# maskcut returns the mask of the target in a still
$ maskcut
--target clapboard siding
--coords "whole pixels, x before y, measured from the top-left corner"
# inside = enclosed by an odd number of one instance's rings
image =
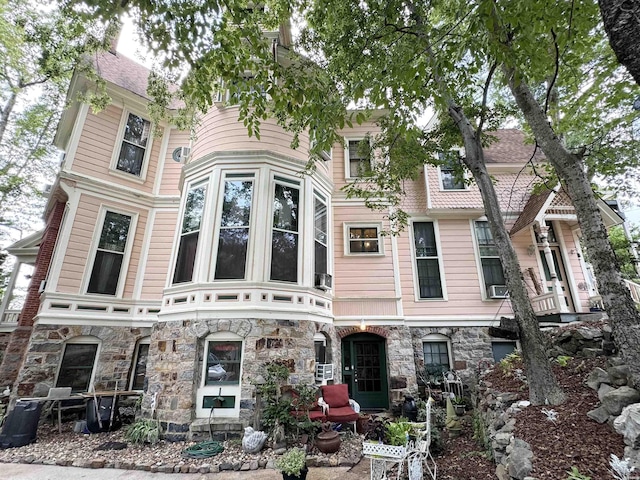
[[[154,222],[153,234],[149,241],[149,251],[147,257],[145,273],[142,291],[142,299],[156,299],[160,298],[166,281],[167,275],[172,275],[168,268],[172,261],[171,255],[177,216],[177,211],[163,211],[156,211]]]

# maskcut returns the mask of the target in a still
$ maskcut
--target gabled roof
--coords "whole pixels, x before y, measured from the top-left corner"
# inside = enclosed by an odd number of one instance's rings
[[[535,147],[535,145],[527,142],[524,132],[516,129],[502,129],[486,133],[495,139],[491,139],[491,144],[484,148],[485,163],[513,163],[524,164],[533,158],[534,162],[541,162],[546,161],[541,149]]]
[[[526,228],[533,223],[544,206],[548,201],[550,196],[553,192],[552,190],[546,189],[540,193],[531,195],[521,213],[513,225],[510,232],[510,236],[513,236],[521,230]]]
[[[141,97],[148,100],[147,89],[150,70],[131,59],[119,53],[103,52],[96,54],[93,63],[97,74],[106,81],[120,87]]]
[[[7,247],[7,252],[16,257],[20,262],[28,264],[35,264],[35,262],[37,255],[44,231],[44,229],[33,233]]]

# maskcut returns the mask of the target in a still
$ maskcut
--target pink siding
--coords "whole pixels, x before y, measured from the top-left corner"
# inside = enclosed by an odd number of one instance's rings
[[[309,140],[307,135],[300,135],[300,146],[295,150],[290,147],[292,138],[291,134],[285,131],[272,119],[264,120],[260,127],[260,139],[248,136],[247,129],[238,119],[238,107],[229,107],[220,109],[213,108],[201,119],[196,129],[196,139],[193,145],[191,160],[195,161],[209,153],[227,151],[247,151],[264,150],[294,158],[306,164],[308,157]]]
[[[335,274],[334,287],[334,294],[336,298],[343,297],[391,297],[395,296],[393,260],[390,239],[383,236],[384,250],[384,256],[344,256],[344,233],[343,222],[370,222],[375,223],[381,221],[381,215],[372,212],[364,206],[355,205],[334,207],[334,270]],[[382,228],[386,228],[384,222]]]
[[[408,181],[404,183],[405,195],[402,201],[401,208],[408,212],[408,213],[417,215],[424,214],[427,208],[427,196],[424,179],[424,172],[422,171],[416,181]]]
[[[343,145],[339,144],[335,144],[332,150],[333,166],[332,173],[333,181],[337,191],[347,183],[345,179],[346,175],[345,170],[345,154]],[[351,138],[359,138],[363,137],[369,133],[374,134],[380,131],[379,127],[372,123],[366,123],[362,125],[354,125],[354,128],[350,129],[346,129],[337,133],[344,137]]]
[[[73,162],[72,171],[79,174],[96,178],[108,183],[115,183],[147,193],[151,192],[157,170],[157,163],[160,150],[161,138],[152,137],[152,149],[147,160],[148,164],[145,180],[141,185],[139,177],[125,174],[110,174],[109,169],[114,149],[119,149],[121,145],[116,145],[118,131],[122,117],[122,109],[110,104],[105,110],[97,114],[88,113]]]
[[[100,205],[107,202],[102,199],[85,194],[82,194],[79,201],[79,207],[74,220],[71,233],[71,240],[67,246],[57,287],[57,292],[75,294],[82,293],[83,277],[87,263],[93,261],[93,251],[90,250],[96,228],[96,223],[99,218]],[[147,211],[131,207],[133,206],[113,202],[108,204],[118,211],[129,212],[133,214],[138,213],[138,219],[134,234],[132,249],[125,281],[123,294],[125,298],[132,296],[147,219]]]
[[[179,195],[179,182],[184,163],[174,161],[172,155],[175,149],[181,147],[189,147],[190,143],[190,137],[189,132],[180,131],[176,129],[171,129],[165,156],[161,160],[163,163],[162,177],[159,191],[160,195]]]
[[[156,213],[153,225],[153,233],[150,241],[143,284],[141,297],[142,299],[155,300],[161,298],[167,277],[171,277],[173,272],[169,271],[169,266],[172,260],[171,255],[177,218],[177,211],[171,211],[161,210]]]

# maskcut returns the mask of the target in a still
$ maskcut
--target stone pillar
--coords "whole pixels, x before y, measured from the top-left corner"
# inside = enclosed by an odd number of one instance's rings
[[[34,319],[40,308],[40,294],[39,290],[41,282],[46,279],[53,253],[56,243],[60,226],[65,209],[66,203],[62,201],[57,201],[49,213],[36,259],[35,268],[28,288],[26,300],[18,321],[18,327],[12,332],[10,340],[0,365],[0,385],[12,385],[15,381],[24,358],[32,331]]]

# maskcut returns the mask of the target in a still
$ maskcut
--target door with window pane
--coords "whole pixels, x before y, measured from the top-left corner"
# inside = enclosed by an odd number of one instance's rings
[[[342,366],[343,380],[349,387],[350,397],[359,403],[362,409],[385,409],[389,407],[386,355],[386,345],[384,339],[375,335],[363,333],[345,337],[342,342]]]

